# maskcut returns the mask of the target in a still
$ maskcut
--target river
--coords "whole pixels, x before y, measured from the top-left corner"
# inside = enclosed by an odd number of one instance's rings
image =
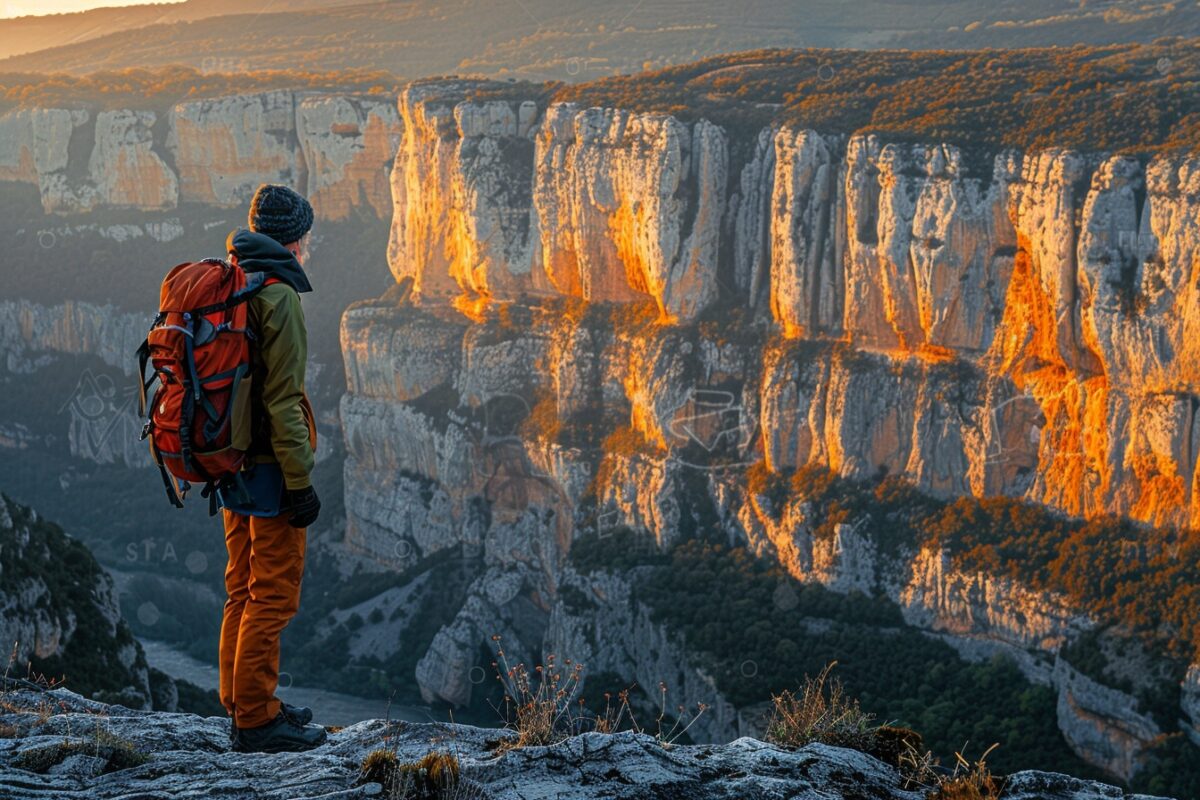
[[[389,709],[387,697],[372,699],[315,688],[292,685],[287,672],[281,672],[277,696],[288,704],[313,708],[316,722],[325,725],[345,726],[362,720],[388,717],[395,720],[423,722],[444,718],[445,713],[436,718],[430,709],[392,704]],[[218,670],[216,666],[199,660],[165,642],[147,639],[139,639],[150,665],[173,677],[188,681],[204,689],[218,689]]]

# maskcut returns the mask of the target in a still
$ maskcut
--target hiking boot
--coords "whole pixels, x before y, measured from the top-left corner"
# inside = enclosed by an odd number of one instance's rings
[[[326,730],[319,725],[298,724],[295,718],[281,710],[275,719],[265,725],[253,728],[237,728],[237,742],[236,749],[241,752],[258,752],[269,753],[305,751],[319,746],[327,740]]]
[[[285,703],[281,703],[281,711],[288,716],[297,724],[303,726],[312,722],[313,717],[313,713],[311,709],[306,707],[296,706]]]
[[[281,703],[281,711],[286,715],[296,724],[302,726],[306,725],[311,722],[313,718],[312,709],[305,707],[293,706],[286,703]],[[238,729],[235,723],[234,717],[230,715],[230,732],[229,736],[231,748],[237,750],[239,744],[238,733]]]

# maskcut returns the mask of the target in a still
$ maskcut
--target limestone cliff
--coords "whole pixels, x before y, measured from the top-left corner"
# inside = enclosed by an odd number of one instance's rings
[[[403,137],[391,174],[394,211],[388,263],[405,288],[347,311],[341,329],[349,389],[340,409],[347,446],[347,544],[383,564],[409,563],[450,549],[480,560],[483,569],[416,669],[425,698],[467,702],[480,647],[496,632],[532,651],[571,644],[620,675],[645,680],[651,651],[687,696],[721,708],[700,729],[712,739],[739,734],[746,722],[689,661],[686,643],[654,626],[612,586],[580,579],[567,562],[572,539],[628,525],[662,547],[704,524],[784,565],[797,579],[890,597],[908,622],[950,642],[968,659],[1008,652],[1031,680],[1055,687],[1063,736],[1086,759],[1126,778],[1161,730],[1130,694],[1090,683],[1057,656],[1063,645],[1097,624],[1063,599],[996,576],[959,573],[939,551],[880,553],[851,520],[818,537],[801,503],[777,507],[748,489],[747,466],[761,462],[770,472],[817,464],[854,479],[898,475],[935,496],[1010,495],[1083,516],[1110,512],[1160,524],[1197,524],[1196,363],[1188,330],[1196,260],[1199,160],[1182,156],[1140,160],[1059,151],[994,153],[985,172],[952,145],[907,145],[772,126],[743,143],[709,122],[515,99],[491,84],[456,81],[414,83],[399,98]],[[579,612],[564,601],[565,588],[616,599]],[[1194,721],[1195,691],[1184,691],[1180,710]]]
[[[176,177],[153,146],[153,128],[157,115],[148,111],[104,111],[92,116],[87,110],[33,109],[6,113],[0,117],[3,143],[0,147],[0,179],[31,183],[39,188],[46,212],[85,212],[101,206],[133,207],[159,209],[175,207],[178,197]],[[72,138],[90,134],[94,143],[86,163],[72,163],[70,156]]]
[[[30,357],[47,353],[63,353],[98,356],[106,365],[118,368],[131,376],[136,373],[136,361],[130,357],[145,337],[146,319],[140,315],[119,312],[111,306],[101,306],[80,302],[68,302],[49,307],[23,300],[2,300],[0,304],[0,355],[7,371],[17,373],[31,371]]]
[[[1150,163],[1059,151],[997,154],[989,175],[970,174],[959,149],[946,145],[895,145],[874,137],[839,138],[786,128],[763,131],[740,175],[729,176],[729,135],[707,122],[681,123],[670,116],[512,101],[473,102],[462,98],[482,84],[430,82],[409,87],[399,102],[406,132],[392,173],[395,208],[389,260],[397,279],[411,275],[417,295],[471,303],[530,295],[570,296],[592,301],[653,301],[663,321],[680,323],[746,306],[788,340],[842,342],[855,354],[812,367],[825,371],[802,382],[793,357],[773,358],[757,388],[765,455],[775,468],[822,462],[847,475],[902,474],[935,493],[1014,494],[1084,516],[1108,511],[1158,523],[1193,524],[1200,518],[1193,411],[1199,363],[1187,331],[1197,235],[1196,185],[1200,160],[1161,156]],[[637,399],[632,415],[659,439],[667,422]],[[949,381],[962,400],[951,407],[940,400]]]
[[[78,214],[108,207],[154,210],[172,208],[183,202],[235,207],[244,204],[259,183],[284,182],[312,196],[316,212],[326,219],[343,219],[360,206],[382,217],[390,212],[387,171],[396,151],[399,129],[395,105],[381,98],[277,91],[182,102],[161,115],[148,110],[19,109],[0,116],[0,179],[37,185],[46,213]]]
[[[144,421],[139,417],[135,385],[136,361],[131,356],[145,336],[146,316],[118,312],[112,307],[80,302],[67,302],[49,307],[27,301],[1,301],[0,306],[0,382],[67,382],[69,393],[51,398],[52,407],[42,418],[65,417],[65,441],[71,456],[98,464],[150,465],[149,450],[139,438]],[[41,437],[8,435],[0,447],[13,447],[19,450],[50,447],[57,433]],[[62,355],[92,357],[98,362],[93,367],[75,368],[64,377],[59,362]]]

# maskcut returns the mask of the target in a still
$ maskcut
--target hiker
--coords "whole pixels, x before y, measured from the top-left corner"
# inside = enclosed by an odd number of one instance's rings
[[[248,230],[235,230],[227,239],[228,258],[252,278],[263,272],[263,286],[248,302],[248,325],[251,335],[249,387],[246,398],[233,412],[233,446],[246,451],[245,482],[252,500],[247,509],[228,491],[220,492],[228,557],[225,579],[227,593],[220,640],[220,700],[231,715],[231,738],[235,749],[250,752],[306,751],[325,742],[326,730],[311,723],[312,711],[283,704],[275,695],[278,679],[281,633],[298,609],[306,546],[306,529],[316,521],[321,505],[311,480],[316,442],[315,418],[305,392],[307,333],[299,294],[312,291],[303,267],[314,213],[307,199],[283,185],[260,185],[251,202]]]
[[[236,230],[226,239],[228,261],[212,258],[176,265],[163,280],[158,311],[138,351],[140,412],[147,416],[141,438],[147,440],[170,504],[180,509],[193,485],[200,484],[213,516],[222,508],[228,559],[225,576],[227,593],[220,642],[220,699],[231,716],[231,744],[242,751],[305,750],[323,743],[327,732],[311,723],[312,710],[282,704],[277,697],[280,634],[298,609],[308,527],[316,521],[321,506],[311,480],[317,436],[314,416],[305,392],[307,333],[299,295],[312,290],[303,268],[314,213],[307,200],[286,186],[262,185],[252,198],[248,230]]]

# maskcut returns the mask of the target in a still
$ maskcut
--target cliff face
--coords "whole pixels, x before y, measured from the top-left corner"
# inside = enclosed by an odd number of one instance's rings
[[[143,315],[119,313],[112,307],[69,301],[56,306],[49,307],[23,300],[0,300],[0,355],[7,370],[13,373],[29,372],[32,367],[30,358],[43,353],[63,353],[98,356],[106,365],[118,368],[132,376],[137,370],[136,362],[130,357],[145,337],[146,322]]]
[[[684,124],[668,116],[504,101],[463,102],[469,84],[416,84],[400,99],[406,134],[393,171],[394,216],[390,262],[397,277],[412,276],[417,295],[469,303],[534,294],[614,301],[653,300],[664,322],[688,323],[712,308],[744,307],[792,341],[841,342],[845,352],[802,381],[795,357],[771,358],[760,374],[739,376],[762,411],[763,453],[774,468],[821,462],[846,475],[903,474],[935,493],[1015,494],[1083,516],[1108,511],[1158,523],[1194,524],[1200,517],[1193,410],[1199,366],[1190,335],[1200,160],[1161,157],[1147,166],[1127,157],[1096,158],[1063,151],[997,154],[989,180],[969,177],[955,147],[889,144],[874,137],[838,138],[784,128],[763,131],[740,175],[729,176],[728,135],[708,122]],[[633,415],[660,438],[667,421],[636,397]],[[960,397],[952,408],[939,401],[950,382]]]
[[[860,532],[871,518],[854,515],[823,536],[808,504],[796,499],[782,505],[750,490],[739,448],[752,458],[753,394],[680,386],[686,376],[701,376],[709,387],[726,386],[754,346],[723,345],[702,335],[686,336],[667,326],[639,338],[542,308],[519,330],[468,321],[444,304],[411,305],[411,298],[399,307],[388,301],[354,306],[342,320],[349,390],[340,410],[346,438],[347,544],[380,562],[405,568],[447,549],[481,561],[483,571],[468,588],[454,619],[435,636],[415,673],[425,699],[467,704],[471,699],[479,649],[498,632],[514,650],[569,653],[596,671],[610,671],[649,687],[666,680],[685,702],[704,702],[712,708],[693,731],[710,742],[757,731],[755,720],[726,701],[712,680],[692,664],[686,643],[631,599],[627,580],[616,575],[582,576],[567,559],[573,537],[589,532],[604,536],[626,525],[642,532],[650,548],[668,544],[702,523],[783,566],[796,580],[891,598],[907,623],[942,637],[972,662],[1003,653],[1014,658],[1028,679],[1057,690],[1059,724],[1068,742],[1085,759],[1125,778],[1137,771],[1138,755],[1163,732],[1132,695],[1097,684],[1057,659],[1060,649],[1097,625],[1062,596],[1028,590],[1015,580],[957,569],[943,550],[885,552]],[[599,425],[605,431],[640,425],[649,445],[637,452],[574,447],[547,441],[547,406],[567,425]],[[846,396],[862,397],[853,424],[880,425],[883,437],[891,415],[920,413],[913,400],[874,397],[866,381],[889,370],[883,356],[859,356],[863,377],[838,378],[861,383]],[[828,379],[822,364],[853,359],[828,347],[801,353],[785,345],[810,387]],[[951,374],[935,372],[927,408],[958,391]],[[564,599],[581,594],[591,601],[582,609]],[[639,422],[638,401],[651,408]],[[1185,694],[1182,714],[1194,712]]]
[[[10,112],[0,117],[4,143],[0,147],[0,179],[31,183],[39,187],[46,212],[86,212],[101,206],[132,206],[149,209],[173,208],[177,199],[178,187],[174,174],[154,149],[152,130],[157,116],[149,111],[104,111],[93,116],[85,110],[35,109]],[[94,144],[86,163],[74,163],[71,158],[72,138],[91,134]]]
[[[386,172],[396,150],[399,128],[393,103],[376,98],[278,91],[180,103],[171,109],[161,125],[155,112],[122,110],[93,113],[83,110],[51,109],[17,110],[0,116],[0,178],[38,185],[46,213],[83,213],[106,206],[158,210],[189,202],[231,207],[244,204],[259,183],[285,183],[309,194],[319,215],[328,219],[344,219],[354,207],[369,208],[382,217],[390,211]]]
[[[82,691],[99,692],[111,702],[119,702],[131,708],[149,708],[152,700],[149,673],[142,650],[121,618],[111,577],[103,571],[81,544],[65,536],[60,529],[40,518],[34,510],[18,505],[0,493],[0,634],[5,642],[15,643],[9,676],[21,679],[32,660],[33,674],[60,681],[65,677],[69,685]]]
[[[69,395],[56,397],[51,412],[67,417],[65,437],[71,456],[98,464],[150,465],[150,452],[139,437],[144,420],[138,415],[134,377],[137,367],[132,355],[145,336],[146,316],[117,312],[113,307],[73,301],[50,307],[23,300],[0,302],[0,380],[30,381],[51,380],[38,373],[61,371],[61,365],[54,364],[61,354],[96,357],[101,369],[84,368],[78,375]],[[5,445],[24,449],[50,446],[47,440],[9,435],[3,438]],[[104,365],[124,374],[118,381],[103,372]]]
[[[745,468],[761,461],[770,471],[819,464],[856,479],[898,474],[937,496],[1011,494],[1082,516],[1110,512],[1157,523],[1196,524],[1196,363],[1188,331],[1197,242],[1199,160],[1163,157],[1150,163],[1058,151],[996,154],[986,179],[973,178],[959,150],[772,127],[741,143],[735,171],[729,134],[706,122],[684,123],[666,115],[468,98],[477,83],[414,83],[399,100],[404,136],[392,170],[393,224],[388,262],[402,289],[347,311],[341,328],[348,384],[341,415],[347,443],[347,543],[380,562],[395,565],[453,548],[482,561],[484,572],[468,589],[456,618],[436,636],[416,672],[425,697],[467,703],[480,646],[495,632],[531,651],[570,648],[606,668],[650,686],[669,673],[691,703],[700,699],[719,709],[696,729],[712,740],[739,734],[749,723],[688,660],[686,643],[651,624],[620,582],[602,586],[573,572],[567,557],[573,536],[630,526],[660,547],[705,524],[783,564],[793,576],[841,591],[883,592],[911,623],[951,642],[966,659],[1012,654],[1030,679],[1056,688],[1063,734],[1082,757],[1123,777],[1136,770],[1138,753],[1162,731],[1131,696],[1092,683],[1056,657],[1062,646],[1096,624],[1060,597],[1030,591],[1009,580],[956,572],[943,552],[880,554],[850,518],[831,539],[817,536],[802,504],[778,508],[749,490]],[[563,601],[567,585],[601,602],[582,611]],[[1182,712],[1192,713],[1195,693],[1184,693]]]

